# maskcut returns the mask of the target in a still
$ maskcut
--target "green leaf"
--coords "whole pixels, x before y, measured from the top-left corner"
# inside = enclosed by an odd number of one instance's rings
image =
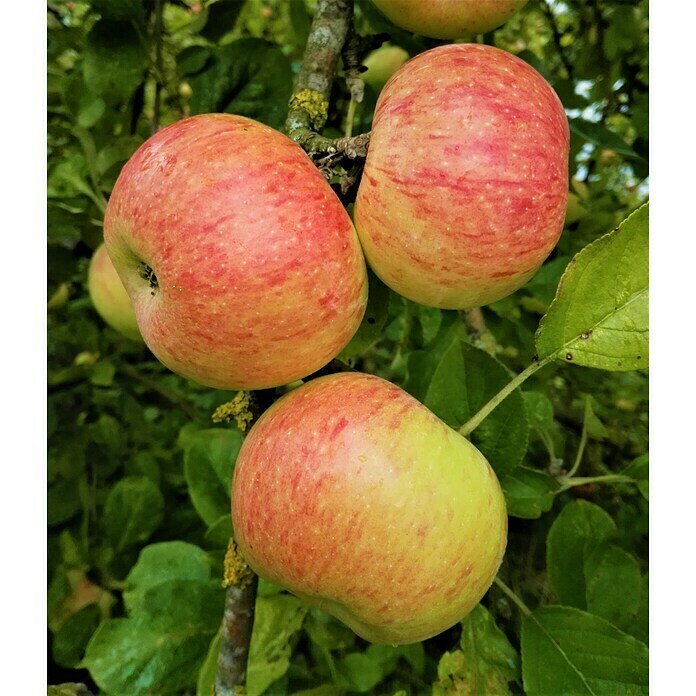
[[[521,636],[523,679],[526,696],[543,696],[558,695],[635,696],[648,693],[648,651],[646,645],[622,632],[603,619],[573,608],[546,605],[524,619]]]
[[[599,440],[605,439],[610,435],[604,425],[595,414],[593,406],[596,402],[592,396],[588,395],[585,400],[584,421],[584,427],[589,437]]]
[[[214,687],[217,670],[217,666],[221,640],[221,633],[222,629],[220,628],[211,641],[204,661],[199,671],[196,690],[196,696],[211,696],[214,692]]]
[[[208,14],[205,26],[199,31],[200,35],[213,42],[218,42],[226,34],[233,30],[237,19],[245,3],[239,0],[214,0],[207,9]]]
[[[641,573],[637,562],[633,556],[617,546],[607,543],[598,545],[585,559],[584,568],[586,591],[587,610],[606,619],[618,627],[627,630],[633,617],[638,613],[641,597]]]
[[[254,624],[249,655],[247,675],[247,696],[260,696],[270,684],[283,676],[289,668],[291,651],[290,640],[302,625],[307,609],[301,601],[287,594],[281,594],[268,597],[257,597]]]
[[[647,453],[635,459],[622,473],[633,478],[636,482],[638,488],[643,497],[647,500],[649,499],[649,456]]]
[[[556,296],[547,313],[542,319],[536,337],[537,352],[541,358],[553,357],[581,365],[609,370],[628,370],[648,368],[648,205],[646,204],[626,219],[617,230],[602,237],[583,249],[569,265],[561,280]]]
[[[549,532],[547,540],[547,566],[550,582],[561,604],[587,609],[587,588],[584,569],[586,560],[601,543],[612,538],[616,532],[616,526],[611,517],[600,507],[588,502],[580,500],[567,504],[554,522]]]
[[[368,276],[369,290],[367,307],[361,323],[353,337],[343,350],[340,357],[344,359],[361,355],[382,337],[382,332],[388,317],[389,303],[389,289],[368,268]]]
[[[455,429],[460,427],[508,383],[511,379],[506,369],[494,358],[485,352],[459,340],[455,339],[439,361],[427,391],[424,404],[446,423]],[[499,477],[516,468],[522,460],[527,448],[529,426],[527,421],[523,397],[518,388],[496,408],[471,435],[471,440],[486,457]]]
[[[591,122],[581,118],[570,118],[569,123],[571,134],[578,137],[587,142],[600,148],[612,150],[618,154],[632,158],[640,159],[640,157],[629,144],[624,141],[621,137],[600,123]]]
[[[144,9],[142,0],[90,0],[91,7],[103,17],[115,20],[125,21],[132,20],[142,22],[144,19]]]
[[[104,507],[103,524],[106,535],[117,552],[131,545],[145,541],[157,528],[162,521],[164,512],[164,500],[158,486],[145,477],[126,477],[117,483],[109,493]]]
[[[87,668],[98,686],[108,693],[136,696],[157,693],[180,693],[195,687],[198,672],[221,620],[225,594],[217,582],[175,579],[160,583],[146,591],[137,614],[130,618],[112,619],[102,624],[90,641],[82,665]]]
[[[280,48],[260,39],[244,38],[214,49],[204,70],[189,79],[193,92],[190,103],[191,114],[218,112],[232,113],[252,118],[275,128],[281,128],[284,122],[292,87],[292,74],[289,61]]]
[[[86,86],[93,94],[101,96],[109,103],[127,101],[144,78],[149,62],[148,52],[133,24],[127,21],[112,21],[105,18],[95,23],[87,37],[83,58],[83,75]]]
[[[523,466],[519,466],[501,479],[501,486],[505,495],[508,515],[515,517],[527,519],[535,519],[551,509],[559,485],[557,481],[547,473]]]
[[[231,514],[228,511],[215,521],[207,530],[204,537],[206,548],[215,549],[227,549],[228,544],[233,534]]]
[[[98,604],[92,602],[67,618],[53,638],[52,651],[55,662],[63,667],[74,668],[82,658],[89,640],[99,625],[101,618],[101,611]]]
[[[190,497],[197,512],[209,527],[225,514],[230,515],[230,504],[231,486],[234,466],[242,441],[242,437],[238,430],[216,428],[199,431],[193,434],[188,441],[184,459],[184,471]]]
[[[84,684],[78,683],[65,683],[58,685],[49,685],[47,688],[47,696],[93,696]]]
[[[459,650],[444,653],[438,665],[438,681],[433,687],[433,696],[446,696],[458,694],[462,696],[493,696],[510,694],[508,683],[519,678],[520,668],[518,654],[502,631],[498,628],[489,612],[480,603],[462,622],[462,634]]]
[[[347,654],[337,663],[336,668],[338,675],[338,683],[345,688],[358,693],[366,693],[373,692],[374,687],[383,679],[384,673],[382,668],[378,661],[366,654],[357,652]]]
[[[61,524],[69,520],[79,513],[82,508],[77,481],[59,481],[48,487],[47,498],[47,522],[49,526]]]
[[[207,554],[197,546],[181,541],[171,541],[149,545],[142,550],[137,561],[126,579],[126,587],[123,593],[124,604],[129,613],[137,613],[142,607],[146,593],[160,583],[171,580],[194,580],[205,583],[211,580],[211,566]]]

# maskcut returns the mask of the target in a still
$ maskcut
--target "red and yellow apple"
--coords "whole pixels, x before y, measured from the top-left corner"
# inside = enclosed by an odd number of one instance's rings
[[[365,264],[351,220],[336,195],[301,148],[280,132],[242,116],[211,114],[185,119],[163,129],[143,144],[123,168],[110,198],[105,218],[105,239],[109,254],[134,305],[140,331],[152,352],[172,371],[205,385],[225,389],[255,389],[273,387],[301,378],[323,366],[344,348],[359,325],[366,306],[367,284]]]
[[[143,342],[139,331],[132,303],[109,257],[105,245],[101,244],[94,253],[89,263],[87,284],[90,298],[97,312],[106,323],[121,334],[133,340]]]
[[[569,127],[562,103],[546,80],[525,62],[500,49],[478,44],[455,44],[432,49],[408,61],[389,80],[377,102],[369,150],[355,205],[354,221],[366,256],[375,273],[393,290],[421,304],[450,309],[463,309],[491,303],[512,293],[529,280],[558,242],[563,226],[568,193]]]
[[[491,584],[503,557],[507,536],[506,506],[498,480],[484,456],[469,442],[400,388],[377,377],[354,372],[317,378],[282,397],[261,416],[244,441],[237,460],[232,487],[232,513],[235,538],[242,556],[259,576],[283,586],[307,602],[337,617],[363,638],[376,643],[403,644],[424,640],[454,625],[478,603]]]
[[[489,31],[503,24],[517,11],[526,4],[527,0],[372,0],[378,9],[397,26],[424,36],[443,39],[455,39]]]

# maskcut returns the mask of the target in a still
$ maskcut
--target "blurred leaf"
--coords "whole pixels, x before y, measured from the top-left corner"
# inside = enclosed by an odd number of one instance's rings
[[[225,514],[230,515],[230,503],[232,476],[237,455],[242,444],[242,437],[238,430],[216,428],[199,431],[192,435],[188,443],[184,458],[184,469],[190,497],[196,510],[209,527]]]
[[[585,398],[584,425],[588,436],[599,440],[606,439],[609,435],[609,434],[606,428],[596,415],[592,406],[597,402],[589,395]]]
[[[53,637],[52,654],[57,664],[67,668],[74,668],[82,658],[88,641],[99,625],[101,618],[101,611],[98,604],[92,603],[87,605],[69,617]]]
[[[86,86],[93,94],[104,97],[109,103],[127,101],[145,77],[145,71],[149,64],[148,52],[133,24],[126,21],[112,21],[105,18],[95,23],[88,35],[83,58],[83,73]]]
[[[122,21],[133,20],[141,23],[144,19],[144,13],[143,0],[90,0],[91,7],[103,17],[113,20],[118,20]]]
[[[171,541],[149,545],[142,550],[137,561],[126,579],[126,587],[123,593],[124,604],[129,614],[138,613],[142,608],[146,593],[163,582],[174,580],[190,580],[204,583],[211,580],[211,565],[205,552],[195,545],[180,541]]]
[[[626,630],[639,608],[641,596],[641,573],[637,562],[633,556],[624,550],[605,542],[597,546],[585,559],[584,570],[586,585],[587,610],[606,619],[619,628]]]
[[[523,620],[521,640],[523,675],[525,693],[529,696],[548,696],[552,694],[567,696],[601,694],[608,696],[632,696],[648,693],[648,651],[644,644],[619,630],[603,619],[572,608],[556,606],[546,606],[538,609]]]
[[[438,681],[433,687],[433,696],[459,695],[464,696],[503,696],[511,693],[507,683],[520,678],[519,656],[502,631],[497,627],[493,618],[480,603],[462,622],[462,634],[459,650],[444,653],[438,665]]]
[[[369,290],[367,307],[361,323],[353,337],[343,350],[340,356],[342,358],[348,358],[361,355],[382,337],[383,329],[388,317],[389,303],[389,289],[368,269]]]
[[[205,25],[200,31],[200,35],[213,42],[218,42],[224,35],[233,30],[237,19],[245,3],[244,0],[214,0],[207,8],[208,15]]]
[[[569,265],[561,280],[557,294],[547,313],[542,319],[536,337],[536,344],[540,358],[553,357],[578,364],[609,370],[628,370],[648,368],[648,208],[646,204],[624,221],[617,230],[606,235],[581,251]]]
[[[629,157],[639,158],[639,155],[622,138],[602,124],[588,121],[581,118],[571,118],[569,121],[570,130],[572,134],[591,144],[604,149],[612,150],[618,154]]]
[[[230,43],[213,50],[211,59],[203,71],[188,79],[193,91],[190,103],[191,114],[218,112],[232,113],[252,118],[275,128],[281,128],[284,122],[292,87],[292,75],[288,59],[279,48],[260,39],[246,38]]]
[[[78,683],[65,683],[58,685],[49,685],[47,688],[47,696],[93,696],[92,692],[90,692],[84,684]]]
[[[431,380],[424,404],[446,423],[454,428],[459,428],[507,384],[511,378],[506,369],[495,359],[483,351],[461,341],[454,340],[439,362]],[[524,400],[520,391],[516,390],[495,409],[471,435],[471,440],[485,456],[500,478],[520,464],[526,452],[529,428],[525,412]]]
[[[508,515],[526,519],[535,519],[552,508],[555,494],[559,487],[557,481],[547,473],[522,466],[518,466],[502,478],[500,483],[505,495]]]
[[[382,679],[384,675],[382,667],[377,660],[364,653],[354,652],[346,655],[337,663],[336,668],[339,679],[339,685],[352,691],[360,693],[374,693],[373,689]]]
[[[209,526],[205,534],[204,540],[207,548],[218,549],[226,549],[233,533],[231,515],[229,512],[220,517],[213,524]]]
[[[290,664],[291,647],[289,641],[301,626],[308,608],[301,601],[287,594],[280,594],[269,597],[257,597],[256,609],[247,670],[247,696],[261,696],[267,687],[286,673]]]
[[[49,526],[61,524],[69,520],[76,515],[82,510],[82,504],[79,495],[77,481],[72,480],[70,481],[60,481],[48,487],[47,498],[47,522]]]
[[[635,479],[638,488],[643,497],[647,500],[649,499],[649,458],[648,454],[644,454],[634,460],[622,473]]]
[[[584,569],[586,561],[599,545],[613,537],[616,532],[616,527],[611,517],[600,507],[588,502],[580,500],[567,504],[554,522],[548,534],[547,543],[547,567],[550,581],[557,596],[562,604],[587,609],[587,587]]]
[[[142,477],[127,477],[118,482],[110,491],[105,504],[102,522],[107,537],[117,552],[137,543],[145,541],[159,526],[162,521],[164,512],[164,499],[158,487],[149,479]]]

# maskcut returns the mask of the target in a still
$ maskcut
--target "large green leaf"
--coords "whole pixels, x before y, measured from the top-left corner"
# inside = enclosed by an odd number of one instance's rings
[[[124,604],[129,613],[137,612],[143,605],[145,595],[152,588],[165,581],[174,580],[194,580],[205,583],[211,579],[211,565],[206,553],[195,545],[180,541],[172,541],[149,545],[142,550],[138,559],[126,579],[126,587],[123,593]]]
[[[103,97],[110,102],[118,102],[128,100],[143,79],[150,60],[147,49],[134,25],[127,21],[112,21],[105,18],[95,23],[88,35],[83,58],[83,74],[85,84],[92,93]]]
[[[191,113],[227,112],[245,116],[262,122],[275,128],[281,128],[284,122],[292,87],[292,73],[288,59],[278,47],[257,38],[244,38],[211,50],[202,70],[188,79],[193,90],[190,104]]]
[[[106,535],[116,551],[124,549],[134,544],[145,541],[159,527],[164,515],[164,499],[157,485],[147,478],[134,476],[121,479],[111,490],[104,505],[103,524]]]
[[[556,296],[547,313],[542,319],[536,337],[536,346],[540,358],[553,357],[577,364],[609,370],[630,370],[648,367],[648,205],[646,204],[624,221],[618,228],[583,249],[570,263],[561,280]]]
[[[648,693],[648,651],[645,644],[619,630],[604,619],[573,608],[557,606],[545,606],[524,619],[521,636],[523,682],[527,696],[574,696],[578,695],[597,696],[635,696]]]
[[[583,609],[587,608],[586,595],[587,591],[584,570],[586,560],[601,543],[612,538],[616,533],[616,525],[610,516],[600,507],[586,501],[579,500],[566,505],[554,522],[547,537],[547,568],[552,587],[561,603]]]
[[[558,482],[547,473],[523,466],[518,466],[501,479],[501,486],[505,495],[507,511],[510,516],[528,519],[535,519],[551,509],[555,495],[559,487]]]
[[[641,575],[638,563],[634,557],[626,551],[610,543],[606,542],[597,546],[585,559],[583,570],[585,577],[587,610],[592,613],[601,616],[620,628],[627,630],[639,609],[641,597]]]
[[[267,687],[286,673],[290,665],[291,647],[289,641],[302,625],[307,609],[306,605],[294,597],[286,594],[257,598],[253,630],[249,654],[247,678],[247,696],[261,696]]]
[[[462,636],[460,642],[460,649],[453,652],[445,652],[438,665],[438,681],[433,688],[433,696],[449,696],[455,694],[471,696],[503,696],[511,693],[508,686],[509,682],[519,678],[520,668],[518,654],[502,631],[498,628],[489,612],[480,603],[462,622]]]
[[[508,383],[511,379],[506,369],[495,359],[485,352],[455,338],[439,361],[428,387],[424,404],[452,428],[459,428]],[[519,465],[526,451],[529,430],[523,397],[520,391],[516,390],[495,409],[471,435],[471,440],[480,450],[500,477]]]
[[[215,428],[197,432],[190,437],[184,457],[184,469],[190,497],[196,510],[208,526],[212,525],[225,514],[230,515],[230,501],[232,477],[236,458],[242,443],[242,437],[238,430]]]
[[[102,624],[90,641],[82,665],[88,669],[96,683],[107,693],[132,696],[179,693],[195,687],[197,674],[208,650],[209,644],[221,621],[224,601],[224,592],[218,582],[187,579],[164,580],[146,590],[137,611],[129,618],[112,619]]]

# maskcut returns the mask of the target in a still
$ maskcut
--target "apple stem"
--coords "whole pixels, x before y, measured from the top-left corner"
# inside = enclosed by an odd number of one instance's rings
[[[494,584],[516,605],[525,616],[530,616],[532,612],[518,595],[506,584],[497,576],[494,580]]]
[[[459,429],[459,433],[464,436],[467,436],[480,425],[483,420],[506,398],[526,380],[533,374],[550,361],[549,357],[542,360],[537,360],[530,365],[513,379],[487,403],[471,418]]]

